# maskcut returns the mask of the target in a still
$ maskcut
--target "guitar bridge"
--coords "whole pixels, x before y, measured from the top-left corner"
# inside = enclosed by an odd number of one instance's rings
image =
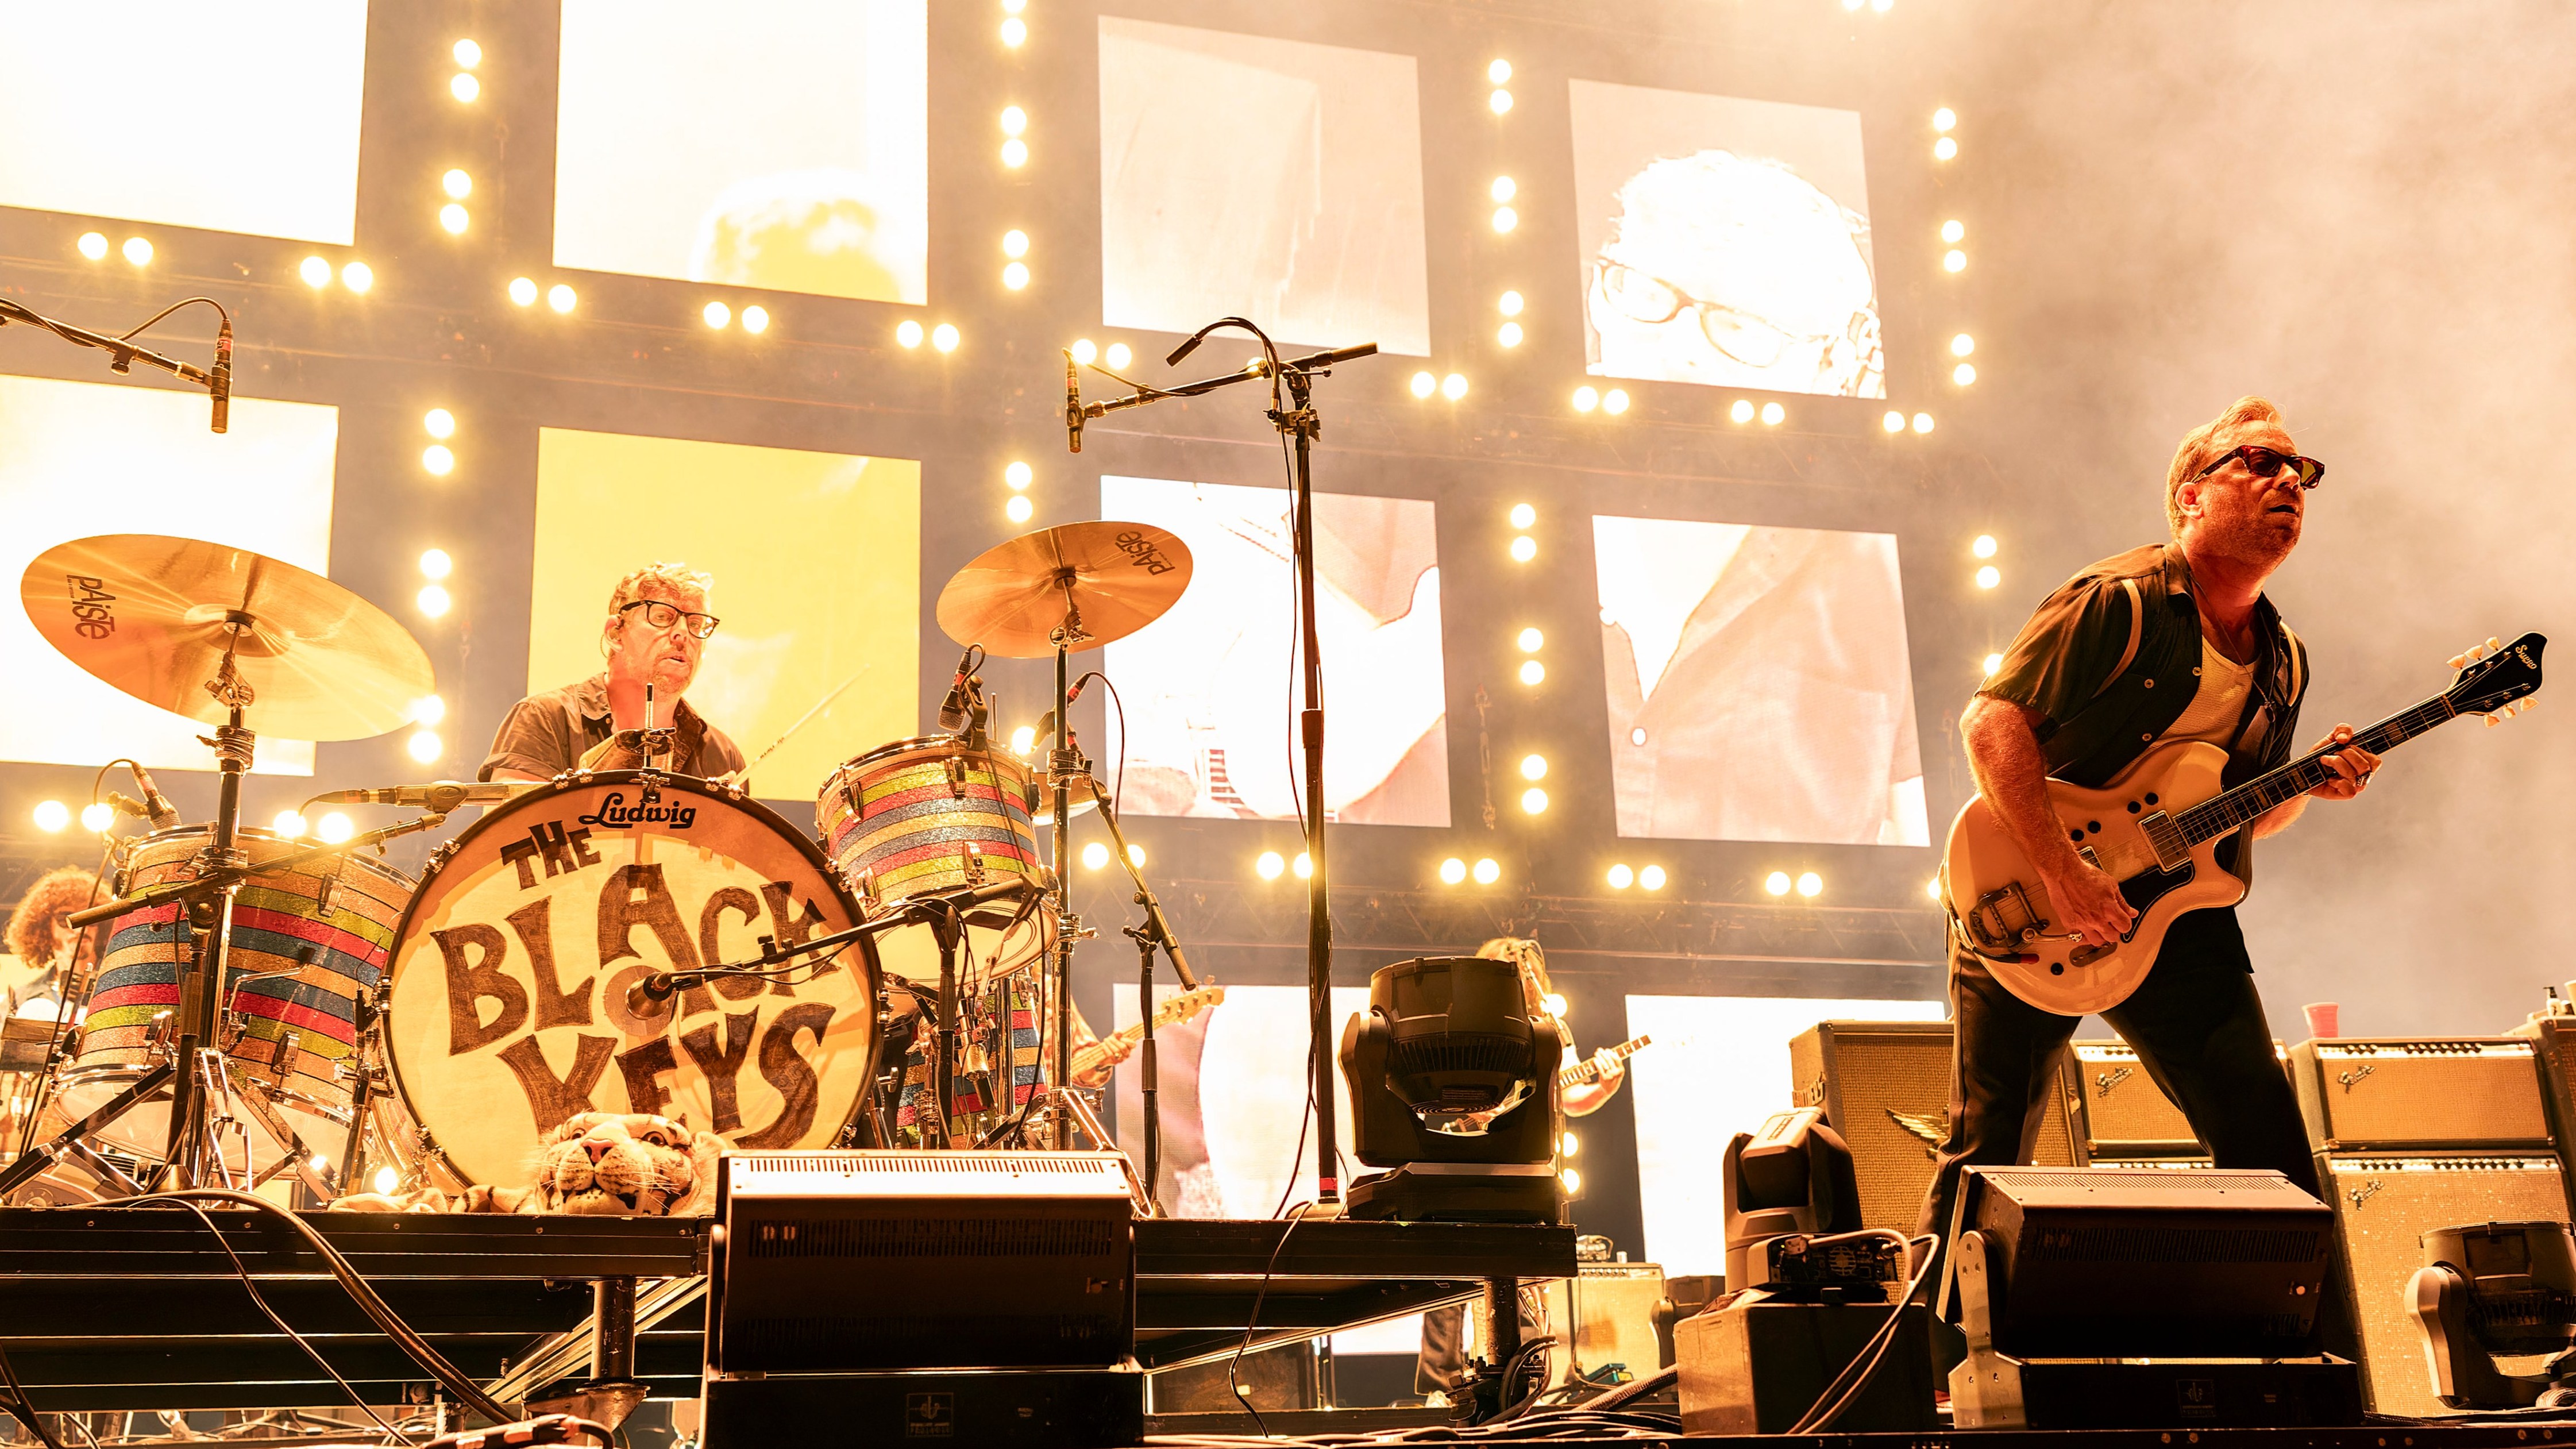
[[[2014,882],[1980,896],[1960,920],[1971,942],[1984,955],[2018,955],[2024,951],[2025,943],[2047,929],[2048,922],[2038,917],[2022,884]]]

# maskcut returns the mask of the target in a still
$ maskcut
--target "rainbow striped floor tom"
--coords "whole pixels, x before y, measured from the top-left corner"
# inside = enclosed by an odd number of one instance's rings
[[[1005,752],[971,749],[956,737],[934,736],[898,741],[849,760],[829,777],[817,799],[817,820],[827,851],[849,889],[862,898],[872,916],[903,901],[940,891],[997,882],[1014,875],[1026,879],[1033,897],[1042,878],[1031,811],[1034,791],[1029,767]]]

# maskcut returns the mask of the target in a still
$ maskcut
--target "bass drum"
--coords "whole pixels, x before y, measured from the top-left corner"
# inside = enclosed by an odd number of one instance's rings
[[[782,968],[779,980],[729,979],[683,990],[646,1015],[630,1012],[626,996],[650,970],[686,970],[759,956],[762,936],[786,945],[858,925],[860,910],[813,843],[758,803],[695,778],[620,771],[567,776],[494,807],[434,856],[397,934],[384,1033],[401,1126],[424,1174],[439,1182],[526,1186],[545,1134],[582,1111],[662,1114],[746,1148],[823,1148],[841,1140],[870,1088],[877,1045],[878,964],[862,942]]]

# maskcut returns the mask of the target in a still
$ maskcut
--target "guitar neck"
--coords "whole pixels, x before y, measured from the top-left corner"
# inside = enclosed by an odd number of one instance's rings
[[[1585,1084],[1598,1080],[1604,1065],[1597,1055],[1560,1070],[1559,1085],[1561,1089]],[[1642,1036],[1610,1049],[1607,1054],[1611,1059],[1612,1064],[1621,1063],[1650,1042],[1650,1037]]]
[[[2355,746],[2381,754],[2458,716],[2447,696],[2438,695],[2358,732],[2347,744],[2312,752],[2183,811],[2172,819],[2187,845],[2196,845],[2243,827],[2278,806],[2336,777],[2325,755]]]

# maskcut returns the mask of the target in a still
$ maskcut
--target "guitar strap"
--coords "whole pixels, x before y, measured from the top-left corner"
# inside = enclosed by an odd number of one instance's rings
[[[2127,593],[2130,607],[2130,617],[2127,641],[2119,660],[2097,688],[2092,698],[2099,699],[2135,660],[2141,641],[2144,615],[2141,591],[2135,578],[2122,578],[2120,583]]]

